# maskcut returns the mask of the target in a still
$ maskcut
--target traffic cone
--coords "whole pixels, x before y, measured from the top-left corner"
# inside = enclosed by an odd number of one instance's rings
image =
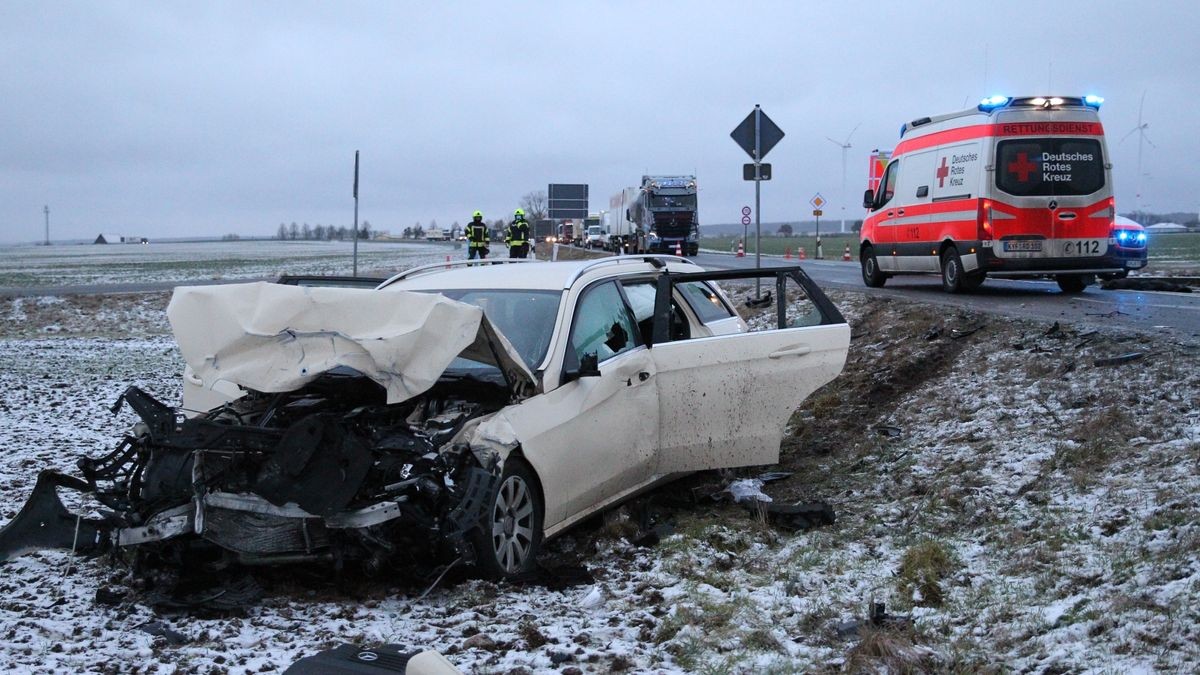
[[[790,247],[786,248],[785,249],[785,259],[790,260],[791,256]]]
[[[799,247],[798,250],[798,256],[797,256],[799,260],[806,260],[806,251],[804,247]]]
[[[842,260],[845,261],[852,261],[851,253],[850,248],[848,244],[846,244],[844,250]]]
[[[738,244],[736,257],[745,257],[744,242],[739,240]]]
[[[682,257],[683,256],[683,252],[681,242],[677,241],[675,251],[675,255],[678,256]]]

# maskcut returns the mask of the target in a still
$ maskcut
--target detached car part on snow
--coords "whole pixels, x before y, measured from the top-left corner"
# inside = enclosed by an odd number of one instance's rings
[[[841,372],[850,332],[840,314],[799,268],[706,273],[683,259],[649,256],[576,263],[543,263],[409,271],[372,290],[248,284],[177,289],[167,312],[189,372],[209,394],[234,384],[239,394],[191,418],[131,386],[113,407],[127,403],[142,419],[110,455],[78,462],[81,478],[43,471],[27,505],[0,533],[0,562],[31,549],[57,547],[90,554],[123,547],[139,552],[135,560],[182,565],[273,564],[319,560],[372,572],[411,569],[419,573],[458,560],[491,577],[519,574],[530,569],[542,538],[684,471],[776,462],[784,424],[805,396]],[[751,333],[712,280],[774,277],[779,330]],[[59,486],[91,495],[97,504],[89,517],[70,513],[57,497]],[[786,284],[806,295],[811,312],[789,321]]]

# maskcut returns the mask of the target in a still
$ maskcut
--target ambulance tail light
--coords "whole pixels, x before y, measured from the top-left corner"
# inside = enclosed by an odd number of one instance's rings
[[[989,241],[994,238],[993,223],[993,214],[992,201],[986,199],[980,201],[979,213],[977,218],[979,225],[979,239],[982,241]]]

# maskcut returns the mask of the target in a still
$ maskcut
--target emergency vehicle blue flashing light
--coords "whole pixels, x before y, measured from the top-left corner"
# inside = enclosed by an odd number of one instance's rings
[[[1129,238],[1130,234],[1128,231],[1122,230],[1117,233],[1117,237],[1119,241],[1123,242]]]
[[[1136,235],[1136,240],[1140,243],[1144,242],[1147,240],[1147,236],[1145,232],[1141,232]]]
[[[1104,101],[1104,98],[1099,96],[1089,94],[1085,96],[1083,100],[1085,105],[1091,107],[1098,109]]]
[[[979,105],[979,109],[983,111],[988,111],[1006,105],[1011,99],[1006,96],[995,95],[990,97],[984,98]]]

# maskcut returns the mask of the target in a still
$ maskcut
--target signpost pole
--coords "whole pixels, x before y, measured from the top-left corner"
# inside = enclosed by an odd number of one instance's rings
[[[353,193],[354,201],[353,260],[352,276],[357,277],[357,261],[358,239],[358,194],[359,172],[359,151],[356,149],[355,160]]]
[[[755,104],[755,150],[754,154],[755,174],[755,210],[756,240],[755,249],[756,269],[761,269],[761,214],[760,199],[761,177],[760,173],[761,165],[761,111],[760,104]],[[756,277],[756,299],[761,299],[761,277]]]
[[[816,226],[816,259],[820,260],[823,259],[822,245],[820,236],[819,223],[820,215],[815,216]]]

